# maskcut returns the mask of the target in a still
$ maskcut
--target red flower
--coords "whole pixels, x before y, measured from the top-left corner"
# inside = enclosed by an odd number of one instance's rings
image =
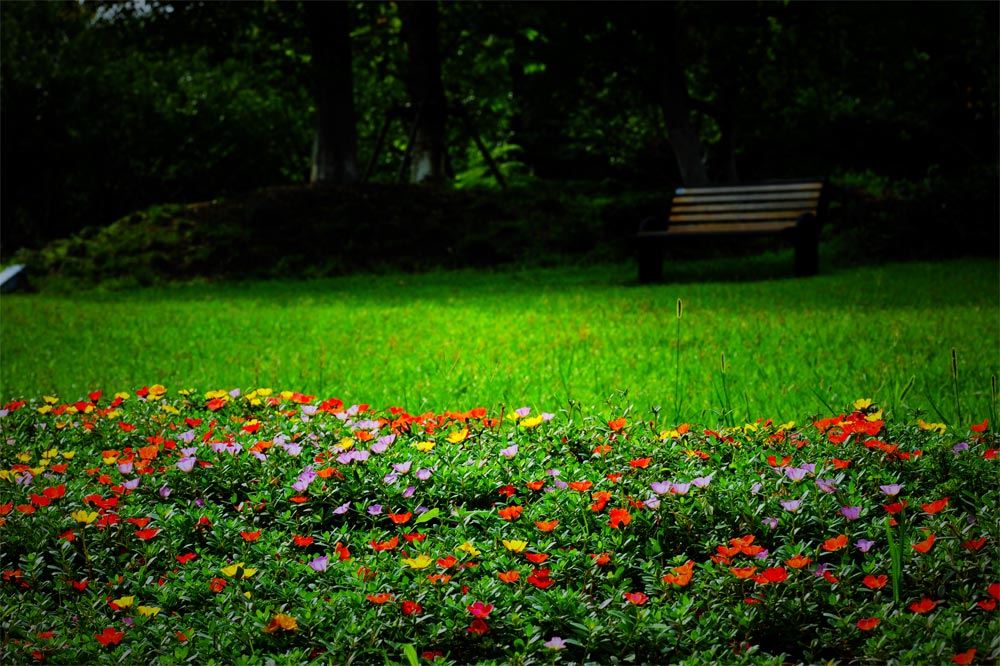
[[[622,525],[628,525],[631,521],[631,516],[626,509],[616,508],[612,508],[610,512],[610,520],[609,525],[613,528],[618,528]]]
[[[488,631],[488,625],[481,619],[475,618],[467,631],[476,635],[482,635]]]
[[[869,574],[862,581],[864,585],[871,589],[879,589],[883,587],[887,584],[888,580],[887,576],[883,575],[876,576]]]
[[[309,498],[306,496],[294,496],[289,498],[289,501],[295,503],[300,504],[306,502]]]
[[[145,541],[151,539],[157,535],[161,530],[157,528],[150,529],[146,529],[138,530],[135,533],[138,538]]]
[[[694,561],[690,560],[683,565],[671,568],[673,573],[667,574],[663,577],[664,581],[670,584],[674,584],[680,586],[685,586],[690,582],[693,572]]]
[[[536,564],[542,564],[548,559],[549,555],[541,553],[526,553],[525,556],[531,563]]]
[[[294,535],[293,540],[295,544],[300,547],[306,547],[310,545],[314,542],[314,538],[311,536],[304,536]]]
[[[988,591],[991,596],[995,599],[1000,600],[1000,583],[993,583],[988,587]]]
[[[975,432],[980,433],[984,432],[987,428],[989,424],[989,420],[987,418],[983,423],[979,424],[969,425],[970,429]]]
[[[977,651],[976,648],[972,648],[967,651],[959,654],[952,657],[952,661],[953,661],[957,664],[971,664]]]
[[[218,593],[225,589],[227,585],[227,581],[218,577],[214,577],[210,582],[210,590],[215,593]]]
[[[880,619],[876,618],[866,618],[858,621],[857,624],[858,628],[864,631],[870,630],[877,626],[880,622]]]
[[[473,605],[467,606],[467,610],[477,618],[484,619],[488,618],[494,606],[491,604],[484,604],[480,601],[476,601]]]
[[[920,601],[911,603],[908,607],[910,610],[916,613],[921,614],[931,611],[938,605],[938,602],[933,601],[928,598],[925,598]]]
[[[151,519],[148,516],[143,518],[129,518],[128,522],[133,524],[137,526],[138,528],[143,529],[147,526]]]
[[[977,551],[981,549],[986,542],[986,538],[984,537],[977,540],[971,540],[967,541],[962,544],[963,547],[970,550]]]
[[[927,504],[922,504],[921,507],[927,514],[934,514],[944,509],[948,502],[948,496]]]
[[[611,557],[611,553],[605,552],[601,553],[590,554],[590,557],[594,560],[594,564],[600,566],[606,564],[610,561]]]
[[[513,496],[516,492],[516,488],[512,485],[508,484],[499,488],[497,492],[502,495],[509,497]]]
[[[412,601],[404,600],[402,606],[402,612],[407,615],[411,615],[418,614],[423,610],[420,605]]]
[[[511,506],[498,509],[498,513],[504,520],[511,521],[518,519],[521,515],[524,509],[522,506]]]
[[[990,611],[994,610],[997,606],[997,600],[979,600],[976,605],[982,609],[986,611]]]
[[[371,602],[378,605],[381,605],[386,603],[392,599],[392,595],[388,593],[381,593],[374,595],[366,595],[366,598]]]
[[[904,501],[886,505],[883,506],[890,515],[894,515],[902,511],[908,503],[904,499]]]
[[[647,595],[641,592],[626,592],[622,594],[629,602],[635,605],[641,605],[645,603],[648,599]]]
[[[444,558],[439,558],[437,561],[437,565],[441,567],[446,569],[451,567],[455,565],[458,561],[453,555],[449,555],[448,557]]]
[[[197,555],[194,553],[186,553],[186,554],[175,556],[175,559],[183,565],[197,558]]]
[[[544,485],[544,480],[535,481],[527,482],[526,485],[529,489],[533,491],[537,491],[541,490]]]
[[[241,531],[241,535],[244,541],[251,542],[256,540],[262,535],[262,530],[258,530],[254,531]]]
[[[70,583],[76,590],[81,592],[85,590],[88,585],[89,581],[88,580],[78,581],[70,581]]]
[[[110,627],[105,629],[101,634],[95,634],[95,638],[103,645],[106,646],[110,644],[118,645],[124,636],[124,632],[118,631]]]
[[[932,547],[935,540],[935,534],[929,534],[926,539],[921,542],[912,545],[913,549],[925,555]]]
[[[409,521],[412,516],[412,512],[408,512],[401,514],[396,514],[392,513],[388,514],[390,519],[396,524],[404,524]]]
[[[66,487],[64,484],[60,484],[59,486],[46,488],[43,490],[43,494],[47,497],[51,499],[57,499],[61,498],[65,495]]]
[[[541,589],[545,589],[554,584],[554,581],[549,578],[550,573],[550,569],[544,568],[546,569],[535,569],[530,577],[527,578],[528,582]]]
[[[781,582],[787,579],[787,570],[783,567],[772,567],[764,570],[761,575],[769,583],[774,583]]]
[[[627,423],[626,418],[622,417],[608,422],[608,426],[614,431],[619,431],[623,429]]]

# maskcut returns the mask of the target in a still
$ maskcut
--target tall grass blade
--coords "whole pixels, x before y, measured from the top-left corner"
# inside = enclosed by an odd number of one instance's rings
[[[679,297],[677,300],[676,319],[675,361],[675,383],[674,390],[675,404],[674,423],[679,420],[682,408],[682,398],[680,392],[680,365],[681,323],[683,306],[682,301]]]
[[[732,419],[732,413],[728,391],[726,376],[727,369],[724,351],[721,355],[721,374],[723,391],[724,405],[724,419],[729,427],[733,427],[734,423]]]
[[[955,348],[951,348],[952,370],[952,375],[957,417],[956,426],[960,427],[963,422],[958,379],[958,372],[957,353]]]

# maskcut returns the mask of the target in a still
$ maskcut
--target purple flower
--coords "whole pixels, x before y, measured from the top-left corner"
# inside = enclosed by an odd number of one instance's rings
[[[290,456],[296,457],[301,453],[302,449],[301,445],[296,443],[287,444],[283,447],[286,453]]]
[[[840,509],[840,513],[849,520],[857,520],[860,514],[862,507],[858,506],[854,507],[843,507]]]
[[[196,435],[195,430],[189,430],[179,435],[178,439],[186,443],[191,443],[194,439]]]
[[[693,479],[691,483],[695,486],[699,488],[703,488],[707,487],[710,483],[716,472],[712,472],[712,473],[706,476],[700,477]]]
[[[531,410],[531,407],[523,407],[515,410],[518,416],[522,418],[528,416]]]
[[[429,511],[429,508],[424,506],[419,506],[414,509],[414,514],[419,516],[428,511]]]
[[[960,454],[961,451],[968,450],[969,446],[966,442],[962,442],[957,444],[953,447],[952,452],[956,455]]]
[[[690,488],[691,483],[673,483],[671,486],[671,492],[676,494],[683,495],[687,494]]]
[[[402,496],[404,498],[408,498],[412,497],[415,492],[416,488],[415,486],[409,486],[403,491]]]
[[[370,447],[370,451],[376,454],[380,454],[386,451],[396,438],[396,434],[390,434],[378,438],[374,444]]]
[[[181,453],[183,457],[192,457],[196,455],[197,451],[197,447],[188,447],[181,449]]]
[[[652,509],[657,509],[660,505],[660,499],[656,496],[648,498],[650,499],[645,500],[644,504],[647,508]]]
[[[832,493],[836,491],[836,484],[834,479],[821,479],[817,478],[815,482],[820,489],[822,491],[826,493]]]
[[[123,484],[124,488],[128,490],[133,490],[140,484],[140,479],[137,477],[128,481]]]
[[[329,557],[326,555],[321,555],[308,563],[308,566],[312,568],[314,571],[319,572],[325,571],[327,569],[329,562]]]
[[[561,471],[556,469],[548,469],[546,472],[547,475],[552,476],[559,476],[561,473]]]
[[[134,619],[131,617],[124,617],[123,619],[123,623],[130,628],[134,628]]]
[[[823,577],[831,565],[828,563],[820,563],[815,569],[813,574],[817,577]]]
[[[9,410],[5,409],[1,409],[3,410],[0,410],[0,418],[5,417],[9,414]]]
[[[399,475],[394,472],[388,472],[383,478],[383,483],[390,485],[395,483],[398,479]]]
[[[895,496],[902,490],[903,486],[900,484],[889,484],[880,486],[881,491],[889,496]]]
[[[757,559],[764,560],[769,556],[769,550],[767,549],[763,549],[755,556]]]
[[[205,507],[205,502],[203,498],[199,497],[200,498],[196,498],[194,502],[196,507],[201,508]]]
[[[772,530],[777,528],[779,521],[778,517],[770,517],[762,519],[762,523],[768,526]]]
[[[566,648],[566,644],[565,640],[557,636],[553,636],[551,639],[543,644],[546,647],[553,650],[561,650]]]
[[[864,539],[860,539],[854,544],[861,552],[866,553],[868,552],[870,548],[874,545],[874,541]]]
[[[407,461],[403,463],[395,463],[392,465],[394,470],[400,474],[404,474],[410,471],[412,465],[412,461]]]
[[[161,497],[166,498],[172,493],[172,489],[165,485],[159,489],[159,493]]]
[[[759,493],[763,486],[763,484],[759,482],[754,484],[751,488],[751,495],[755,495]]]
[[[553,482],[555,486],[556,487],[560,489],[565,489],[569,487],[569,483],[557,479]]]
[[[800,468],[786,467],[784,470],[785,475],[794,482],[798,482],[805,478],[807,473],[805,469]]]
[[[310,484],[310,481],[297,480],[292,486],[295,491],[299,492],[303,492],[307,489]]]
[[[816,464],[814,463],[805,463],[801,465],[800,464],[800,468],[810,474],[815,474],[815,470]]]
[[[375,504],[368,507],[367,512],[371,515],[377,515],[381,514],[383,507],[381,504]]]
[[[196,461],[195,457],[186,457],[179,460],[176,464],[177,468],[184,472],[191,472],[193,468]]]
[[[802,500],[787,500],[779,502],[786,511],[793,512],[797,511],[800,507],[802,503]]]
[[[241,389],[237,388],[229,392],[229,395],[234,398],[240,397],[241,393]]]
[[[118,463],[118,469],[121,474],[130,474],[133,470],[133,462],[129,462],[125,463]]]
[[[540,415],[543,421],[551,421],[554,417],[555,415],[551,413],[546,413],[544,412]]]
[[[518,452],[518,444],[514,444],[510,446],[499,451],[500,455],[509,458],[516,456]]]
[[[673,484],[669,481],[664,481],[662,482],[652,482],[651,485],[653,492],[659,495],[665,494],[669,492]]]
[[[315,415],[315,414],[318,409],[318,407],[314,405],[304,405],[300,408],[304,416],[311,416]]]
[[[415,474],[416,478],[422,481],[426,481],[431,477],[433,469],[428,469],[419,469]]]

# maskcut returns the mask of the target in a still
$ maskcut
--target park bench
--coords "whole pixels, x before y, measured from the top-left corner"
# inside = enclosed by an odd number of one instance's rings
[[[673,197],[668,215],[643,219],[635,239],[638,244],[640,283],[655,281],[662,277],[664,249],[679,239],[712,236],[785,235],[795,247],[795,276],[815,275],[818,271],[818,237],[825,215],[824,180],[775,181],[732,185],[678,188]]]

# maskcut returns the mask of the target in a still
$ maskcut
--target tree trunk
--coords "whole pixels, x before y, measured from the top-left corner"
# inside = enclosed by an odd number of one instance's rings
[[[690,121],[691,104],[684,78],[684,71],[678,58],[677,45],[679,34],[679,24],[672,2],[656,3],[659,10],[659,21],[654,22],[651,28],[655,26],[660,36],[652,35],[655,47],[656,65],[659,72],[659,99],[668,133],[668,139],[675,157],[685,186],[694,186],[706,184],[708,180],[702,156],[702,144]]]
[[[312,45],[314,93],[317,109],[317,121],[312,160],[311,182],[318,184],[344,184],[357,182],[359,175],[356,160],[356,134],[353,104],[353,83],[350,38],[349,9],[346,1],[304,2],[306,23]]]
[[[447,112],[446,101],[441,76],[441,60],[438,41],[438,7],[436,1],[400,2],[400,12],[403,23],[403,30],[409,54],[409,74],[407,85],[411,103],[414,110],[416,127],[411,154],[410,179],[412,183],[445,181],[447,160],[445,132]]]

